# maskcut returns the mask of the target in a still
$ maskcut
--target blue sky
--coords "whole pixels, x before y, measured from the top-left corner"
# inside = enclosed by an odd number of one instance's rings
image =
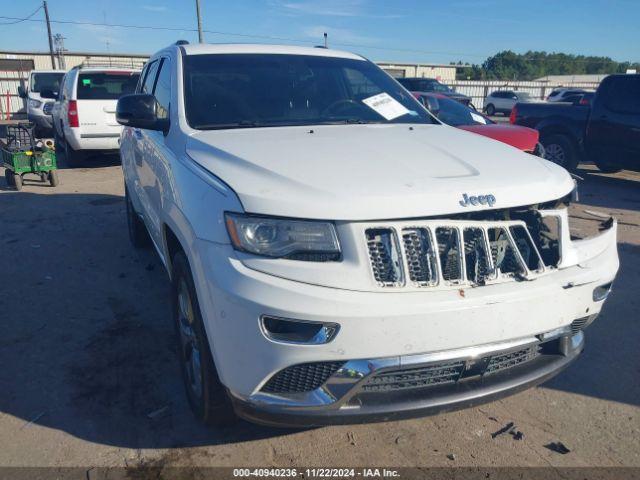
[[[234,0],[202,0],[203,29],[223,33],[204,33],[207,42],[239,42],[321,44],[323,31],[328,33],[330,46],[355,51],[374,60],[446,63],[459,60],[477,63],[501,50],[510,49],[515,51],[540,50],[609,56],[616,60],[640,61],[640,0],[537,0]],[[166,27],[178,30],[154,30],[54,23],[52,32],[64,35],[66,49],[73,51],[139,53],[150,53],[180,38],[196,42],[195,0],[48,0],[51,20]],[[0,49],[21,50],[44,50],[48,48],[45,24],[34,20],[6,26],[7,18],[0,18]],[[40,0],[0,0],[0,15],[21,18],[28,16],[41,4]],[[41,10],[31,20],[44,19]],[[261,37],[279,37],[280,41]]]

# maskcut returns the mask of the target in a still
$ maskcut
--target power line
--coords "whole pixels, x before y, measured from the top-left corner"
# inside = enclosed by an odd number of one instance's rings
[[[357,48],[361,48],[409,53],[418,53],[432,55],[438,55],[461,56],[481,58],[485,59],[494,55],[492,54],[476,54],[464,52],[434,51],[393,47],[383,47],[370,45],[351,43],[336,43],[333,44],[340,47]],[[50,20],[51,23],[66,25],[76,25],[139,29],[146,30],[170,31],[183,32],[197,32],[198,29],[160,26],[107,23],[66,20]],[[212,30],[203,30],[203,32],[216,35],[286,42],[309,44],[311,43],[310,39],[250,34]],[[575,58],[570,61],[576,63],[604,64],[609,62],[622,63],[615,60],[597,60],[575,59]],[[521,57],[522,60],[529,61],[552,62],[565,62],[566,59],[554,58],[545,58]],[[45,20],[37,19],[17,19],[35,22],[42,22]],[[16,17],[0,16],[0,19],[5,19],[16,20]],[[470,67],[473,65],[455,65],[459,67]],[[629,63],[638,63],[630,61]]]
[[[30,19],[42,8],[41,4],[35,11],[28,16],[23,18],[7,17],[6,18],[12,18],[14,21],[4,23],[0,23],[0,25],[10,25],[17,24]],[[0,17],[0,18],[4,18],[6,17]]]

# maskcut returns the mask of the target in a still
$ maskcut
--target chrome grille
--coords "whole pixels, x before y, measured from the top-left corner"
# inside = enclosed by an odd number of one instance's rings
[[[381,286],[394,286],[398,285],[401,279],[401,267],[399,251],[395,234],[391,229],[370,229],[366,231],[368,250],[375,279]]]
[[[462,359],[417,366],[410,366],[389,370],[381,371],[366,380],[362,387],[363,393],[370,393],[389,392],[423,388],[456,383],[464,379],[473,378],[505,371],[534,360],[541,355],[541,344],[535,344],[513,351],[464,360]]]
[[[486,374],[493,373],[507,369],[535,359],[540,355],[540,345],[535,345],[523,349],[501,355],[493,356],[490,361],[485,373]]]
[[[478,284],[482,283],[493,274],[493,270],[491,266],[487,249],[487,245],[483,230],[479,228],[465,228],[463,234],[466,271],[467,279],[474,283]]]
[[[369,257],[374,280],[382,287],[435,287],[439,285],[481,285],[520,278],[542,273],[556,265],[548,265],[547,258],[552,256],[545,252],[545,261],[523,220],[500,221],[426,220],[417,225],[407,224],[366,228],[365,233]]]
[[[429,231],[423,228],[403,229],[403,240],[408,267],[408,272],[410,280],[420,286],[427,286],[436,284],[438,282],[437,271],[437,262]]]
[[[362,390],[366,392],[378,392],[403,390],[456,382],[460,377],[465,365],[463,361],[452,362],[437,364],[424,367],[400,369],[377,374],[371,378],[363,385]]]
[[[438,250],[442,271],[443,279],[449,281],[462,280],[462,275],[461,264],[460,245],[458,229],[449,227],[438,227],[436,230],[436,237],[438,246]]]
[[[493,263],[496,269],[505,274],[509,274],[522,273],[523,270],[509,237],[505,228],[491,228],[488,231]]]

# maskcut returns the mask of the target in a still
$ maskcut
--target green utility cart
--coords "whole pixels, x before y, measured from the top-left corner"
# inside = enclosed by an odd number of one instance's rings
[[[53,187],[59,185],[55,152],[42,144],[37,144],[33,136],[34,127],[30,124],[6,125],[6,137],[4,141],[0,141],[0,161],[5,168],[5,177],[8,185],[21,190],[23,182],[23,174],[37,174],[43,182],[47,182]]]

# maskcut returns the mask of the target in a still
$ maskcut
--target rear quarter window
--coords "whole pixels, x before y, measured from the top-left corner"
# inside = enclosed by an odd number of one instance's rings
[[[116,100],[122,96],[127,94],[134,93],[139,77],[139,73],[123,72],[88,72],[79,74],[77,84],[77,100]]]
[[[612,111],[625,114],[640,114],[640,75],[631,75],[612,78],[606,85],[604,95],[604,103],[605,107]]]

